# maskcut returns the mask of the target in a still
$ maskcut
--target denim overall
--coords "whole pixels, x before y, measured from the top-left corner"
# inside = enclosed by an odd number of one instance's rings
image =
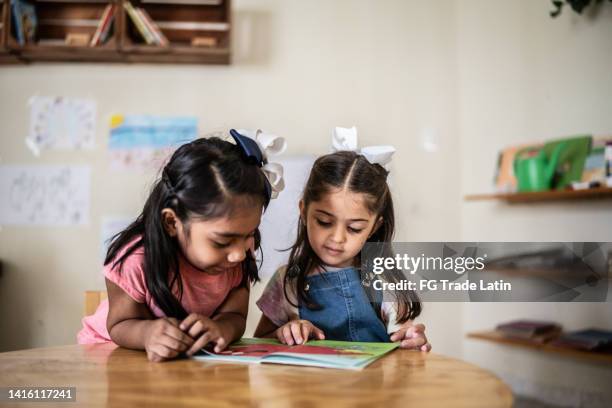
[[[321,309],[310,309],[300,301],[299,310],[300,318],[311,322],[325,333],[325,338],[331,340],[371,342],[389,342],[389,336],[383,323],[379,318],[371,304],[369,299],[362,286],[359,272],[353,267],[321,273],[306,277],[306,283],[307,293],[313,303],[320,305]]]

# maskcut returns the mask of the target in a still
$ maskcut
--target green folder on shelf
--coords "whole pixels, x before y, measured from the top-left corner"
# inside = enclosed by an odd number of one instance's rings
[[[214,353],[207,350],[203,350],[191,358],[202,361],[219,361],[239,363],[262,363],[296,365],[355,370],[360,370],[389,352],[398,347],[399,343],[382,343],[352,342],[328,340],[314,340],[301,345],[288,346],[272,339],[258,339],[244,338],[234,343],[221,353]]]

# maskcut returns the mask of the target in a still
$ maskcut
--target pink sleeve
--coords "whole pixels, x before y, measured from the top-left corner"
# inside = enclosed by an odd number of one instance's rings
[[[104,267],[104,273],[105,277],[125,291],[132,299],[138,303],[145,303],[147,290],[144,272],[144,253],[140,250],[136,250],[124,260],[122,267],[118,264],[113,268],[113,261]]]

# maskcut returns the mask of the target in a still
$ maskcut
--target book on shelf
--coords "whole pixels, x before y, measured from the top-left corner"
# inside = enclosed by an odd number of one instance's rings
[[[398,343],[379,343],[351,342],[327,340],[320,340],[310,341],[305,344],[291,346],[285,345],[273,339],[255,339],[243,338],[220,353],[203,350],[191,358],[201,361],[217,361],[237,363],[281,364],[355,370],[360,370],[389,352],[398,347]]]
[[[612,331],[597,329],[585,329],[587,330],[582,330],[570,332],[564,334],[550,343],[553,346],[570,348],[587,351],[604,352],[612,352]]]
[[[141,8],[135,8],[147,28],[152,34],[154,38],[157,45],[164,46],[168,46],[169,42],[167,38],[163,33],[158,26],[153,20],[145,9]]]
[[[105,43],[109,36],[113,22],[114,22],[115,6],[114,4],[108,4],[105,8],[96,30],[93,36],[89,46],[97,46]]]
[[[537,343],[544,343],[558,336],[561,332],[562,328],[559,324],[552,322],[529,320],[517,320],[500,324],[496,327],[496,331],[507,337],[526,340]]]
[[[134,24],[140,34],[143,38],[147,44],[152,45],[156,44],[155,38],[151,32],[150,32],[134,6],[128,1],[124,2],[124,6],[130,18]]]
[[[23,0],[11,0],[10,4],[11,14],[13,25],[13,33],[19,45],[23,47],[27,43],[31,43],[35,42],[38,22],[35,7],[33,3]]]
[[[168,46],[170,42],[150,16],[147,11],[139,7],[135,7],[129,2],[125,2],[124,5],[128,14],[139,32],[148,45]]]

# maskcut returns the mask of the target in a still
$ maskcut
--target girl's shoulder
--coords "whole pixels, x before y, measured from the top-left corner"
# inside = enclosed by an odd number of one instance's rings
[[[138,239],[134,239],[119,250],[114,258],[105,265],[105,269],[115,269],[128,267],[129,268],[138,267],[141,269],[144,262],[144,257],[145,253],[143,244],[138,244]]]
[[[274,277],[284,280],[285,277],[287,273],[287,265],[283,265],[278,268],[277,269],[274,274]]]
[[[270,277],[266,285],[265,292],[279,292],[284,291],[284,287],[286,283],[291,283],[291,280],[286,280],[287,272],[287,265],[284,265],[278,268],[277,268],[275,272]]]
[[[120,287],[138,303],[144,303],[146,299],[147,288],[144,270],[144,248],[141,246],[133,247],[136,241],[132,241],[119,251],[117,255],[103,267],[104,277]]]

